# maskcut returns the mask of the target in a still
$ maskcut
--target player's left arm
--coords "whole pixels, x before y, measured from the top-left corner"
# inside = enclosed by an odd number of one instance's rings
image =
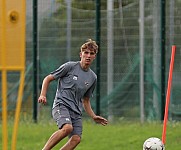
[[[107,119],[104,118],[100,116],[97,116],[92,109],[90,102],[90,101],[89,97],[84,97],[83,101],[83,105],[86,112],[94,121],[101,124],[105,126],[105,125],[109,124],[108,123]]]

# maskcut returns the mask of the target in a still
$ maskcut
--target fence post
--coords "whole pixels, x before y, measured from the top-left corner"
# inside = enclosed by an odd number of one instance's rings
[[[38,9],[37,0],[33,0],[33,119],[36,124],[37,120],[37,31],[38,33],[37,28],[37,15]]]
[[[96,96],[96,111],[97,115],[100,115],[100,58],[101,54],[100,47],[100,0],[96,0],[96,41],[99,47],[99,51],[97,55],[96,64],[97,81]]]
[[[166,4],[165,0],[161,0],[161,120],[165,119],[164,118],[164,114],[165,102],[165,18],[166,20],[165,15],[165,2]]]

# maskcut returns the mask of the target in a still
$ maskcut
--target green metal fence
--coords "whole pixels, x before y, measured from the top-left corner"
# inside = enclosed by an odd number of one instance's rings
[[[108,7],[107,1],[101,2],[100,19],[100,112],[103,116],[125,119],[137,120],[140,119],[140,61],[140,11],[140,0],[117,0],[113,2],[113,7]],[[38,90],[40,90],[42,80],[45,76],[65,62],[69,60],[79,60],[79,53],[81,44],[89,38],[96,39],[96,1],[92,0],[44,0],[38,0],[38,64]],[[163,85],[161,81],[163,75],[161,71],[162,70],[161,61],[162,56],[161,45],[161,1],[145,0],[143,12],[144,12],[144,100],[144,110],[145,120],[159,120],[161,117],[162,92],[161,90]],[[166,1],[165,44],[165,79],[164,83],[166,92],[171,50],[171,45],[175,44],[177,47],[175,58],[175,64],[173,73],[173,77],[169,118],[179,120],[181,112],[180,105],[181,107],[180,85],[181,81],[180,52],[180,48],[181,30],[180,25],[181,1],[177,0]],[[26,48],[27,56],[26,60],[27,68],[33,61],[33,45],[32,38],[33,22],[33,3],[27,0],[27,39]],[[47,97],[48,101],[48,108],[51,108],[56,88],[56,82],[53,82],[50,86]],[[31,71],[27,76],[31,76],[31,80],[27,80],[27,83],[31,88],[25,91],[25,95],[32,95],[32,83],[33,67]],[[96,111],[96,90],[94,96],[91,102],[94,110]],[[24,105],[28,109],[32,110],[33,106],[30,105],[26,106],[26,96],[25,96]],[[91,68],[96,72],[96,61]],[[112,15],[111,19],[108,15]]]

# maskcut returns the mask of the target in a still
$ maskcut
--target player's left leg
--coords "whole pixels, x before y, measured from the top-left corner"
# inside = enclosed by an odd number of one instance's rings
[[[80,143],[81,139],[82,131],[82,122],[81,115],[78,114],[70,110],[70,112],[69,110],[71,118],[73,129],[73,131],[69,134],[69,138],[68,142],[59,150],[74,150],[76,146]]]
[[[73,135],[69,140],[60,150],[74,150],[75,147],[79,144],[81,140],[80,136],[76,135]]]

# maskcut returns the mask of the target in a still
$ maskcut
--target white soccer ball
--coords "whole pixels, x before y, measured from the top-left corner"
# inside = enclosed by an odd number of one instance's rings
[[[165,150],[164,144],[163,143],[160,139],[155,137],[150,137],[152,138],[149,138],[144,142],[143,146],[143,150]]]

